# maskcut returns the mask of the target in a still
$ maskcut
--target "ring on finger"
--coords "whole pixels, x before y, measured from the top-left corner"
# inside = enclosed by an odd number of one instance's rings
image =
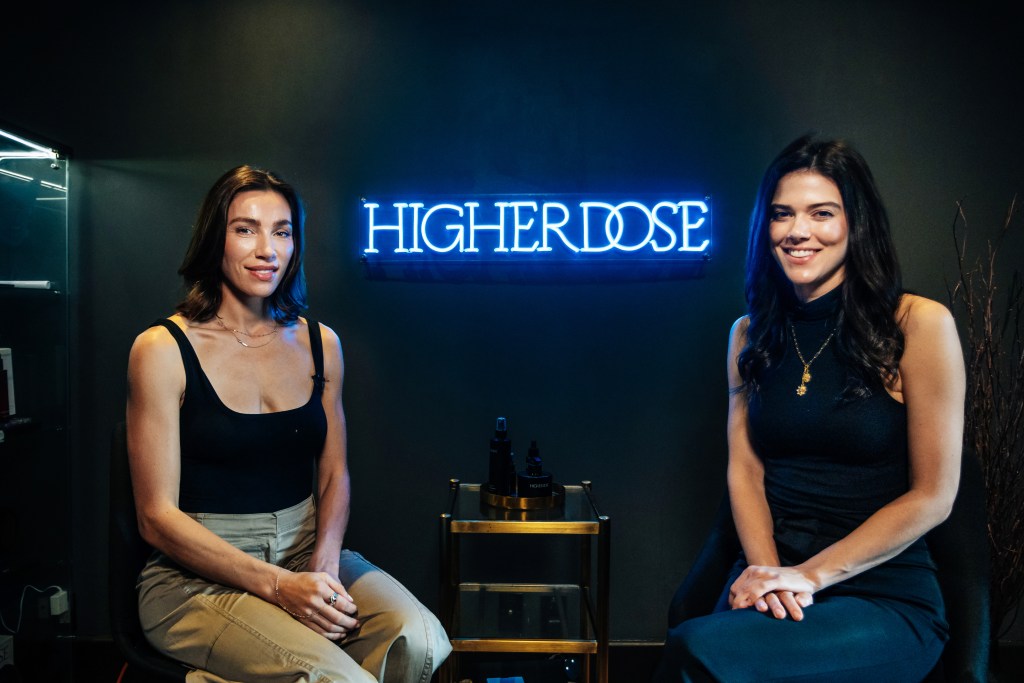
[[[328,601],[328,604],[333,607],[335,604],[339,596],[339,593],[335,592],[333,592]]]

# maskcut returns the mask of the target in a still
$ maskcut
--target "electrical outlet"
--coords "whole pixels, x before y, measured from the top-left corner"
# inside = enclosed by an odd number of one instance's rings
[[[68,594],[67,591],[61,588],[54,594],[50,596],[50,616],[60,616],[68,612],[69,608]]]
[[[9,635],[0,635],[0,669],[5,667],[14,665],[13,641],[13,637]]]

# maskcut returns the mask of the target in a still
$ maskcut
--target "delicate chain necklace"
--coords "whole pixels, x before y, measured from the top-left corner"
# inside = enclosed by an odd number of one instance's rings
[[[790,327],[796,352],[799,359],[803,366],[803,370],[801,379],[801,383],[796,389],[797,396],[804,396],[807,391],[806,385],[811,381],[812,376],[809,370],[811,365],[819,356],[830,342],[836,332],[836,328],[833,329],[817,351],[809,361],[805,360],[798,344],[795,329],[791,321]]]
[[[251,344],[247,343],[237,335],[242,335],[251,338],[257,338],[276,335],[279,330],[279,325],[275,325],[273,329],[268,332],[257,334],[251,334],[243,331],[228,327],[220,316],[215,314],[218,325],[225,330],[231,332],[238,344],[246,348],[260,348],[269,344],[274,340],[273,338],[261,344]]]

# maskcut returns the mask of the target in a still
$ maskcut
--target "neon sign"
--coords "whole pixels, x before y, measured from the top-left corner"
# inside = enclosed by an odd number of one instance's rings
[[[557,196],[487,195],[456,199],[414,200],[406,199],[362,200],[360,223],[362,229],[364,258],[413,261],[419,260],[446,261],[486,260],[508,262],[530,260],[624,260],[629,259],[690,260],[707,258],[711,244],[711,213],[709,197],[691,198],[617,199]]]

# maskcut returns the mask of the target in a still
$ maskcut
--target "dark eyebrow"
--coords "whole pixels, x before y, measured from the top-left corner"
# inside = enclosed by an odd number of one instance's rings
[[[234,224],[239,222],[251,225],[260,225],[259,221],[253,218],[239,216],[241,217],[236,217],[229,221],[228,225]],[[292,221],[287,219],[278,221],[273,224],[276,228],[285,225],[292,227]]]
[[[808,208],[813,210],[825,207],[832,207],[838,210],[842,210],[842,206],[838,203],[829,201],[827,202],[822,202],[810,205]],[[779,203],[774,203],[770,205],[770,209],[781,209],[792,210],[792,206]]]

